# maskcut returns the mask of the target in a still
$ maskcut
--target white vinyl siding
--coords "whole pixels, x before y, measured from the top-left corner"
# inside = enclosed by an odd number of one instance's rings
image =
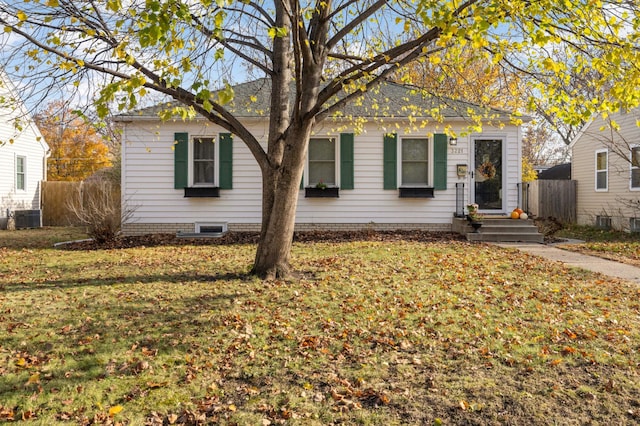
[[[337,186],[337,157],[336,140],[333,138],[311,138],[309,142],[308,155],[308,186],[314,186],[323,184],[329,187]]]
[[[630,190],[640,190],[640,145],[631,147],[631,159],[630,182]]]
[[[619,125],[619,130],[615,132],[603,131],[607,124],[601,117],[595,117],[592,122],[583,129],[572,144],[572,165],[571,178],[577,182],[576,206],[577,222],[581,225],[593,225],[595,216],[604,215],[612,216],[614,228],[619,229],[629,228],[629,218],[637,214],[619,200],[637,199],[639,189],[631,188],[631,170],[629,141],[633,142],[633,146],[639,146],[640,136],[640,128],[636,123],[640,118],[640,108],[610,116]],[[607,191],[599,191],[595,189],[596,176],[595,155],[596,151],[607,151]],[[616,148],[610,148],[612,143],[616,144]]]
[[[401,186],[408,187],[424,187],[429,186],[430,178],[429,159],[430,157],[429,140],[425,138],[402,138],[400,142],[400,178]]]
[[[608,150],[597,150],[595,153],[595,191],[608,191]]]
[[[262,211],[261,196],[262,189],[260,169],[248,148],[240,138],[236,137],[233,144],[233,191],[222,192],[219,198],[185,198],[182,192],[173,189],[173,144],[176,132],[187,132],[191,135],[217,134],[225,131],[203,121],[161,123],[141,120],[126,124],[123,140],[123,178],[122,197],[136,207],[130,220],[132,224],[216,222],[228,222],[231,230],[234,224],[260,224]],[[340,191],[340,198],[305,198],[305,191],[299,191],[296,222],[302,224],[326,223],[365,224],[451,224],[456,202],[454,184],[448,190],[438,191],[434,199],[400,199],[397,191],[384,191],[383,186],[383,143],[385,131],[375,122],[366,125],[363,132],[354,136],[353,168],[356,185],[354,190]],[[501,129],[485,126],[486,131],[498,132],[505,140],[508,164],[505,170],[505,207],[512,209],[517,207],[517,183],[521,180],[518,144],[518,128],[508,125]],[[464,178],[457,178],[455,164],[469,164],[469,137],[460,137],[456,147],[448,147],[448,182],[465,182]],[[315,134],[314,139],[332,138],[335,146],[335,185],[340,186],[340,137]],[[268,135],[267,121],[247,119],[245,124],[253,135]],[[415,134],[415,138],[426,138],[427,133],[437,133],[437,128],[430,128]],[[304,172],[304,185],[309,187],[312,180],[307,165]],[[461,133],[465,126],[461,124],[452,126],[452,131]],[[266,149],[266,136],[259,139]],[[400,128],[406,127],[409,123],[399,122]],[[350,131],[345,123],[345,132]]]
[[[15,108],[9,103],[0,104],[0,229],[6,225],[7,211],[40,209],[40,182],[46,179],[45,172],[45,161],[48,147],[37,128],[29,118],[28,111],[20,105]],[[0,70],[0,98],[7,98],[14,97],[16,92],[14,86],[9,82],[4,73]],[[15,128],[12,120],[17,117],[21,117],[24,125],[20,131]],[[13,143],[7,142],[13,139]]]

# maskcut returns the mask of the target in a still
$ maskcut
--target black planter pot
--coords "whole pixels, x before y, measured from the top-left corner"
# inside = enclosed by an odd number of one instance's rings
[[[315,188],[317,187],[305,187],[305,198],[339,198],[339,188],[337,187]]]

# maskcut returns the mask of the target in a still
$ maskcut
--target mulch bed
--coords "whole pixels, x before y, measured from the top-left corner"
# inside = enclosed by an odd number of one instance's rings
[[[61,245],[57,247],[64,250],[83,250],[116,249],[139,247],[150,247],[166,245],[221,245],[244,244],[257,244],[259,237],[259,233],[241,232],[229,232],[220,237],[208,238],[179,238],[174,234],[165,233],[161,234],[152,234],[136,236],[119,236],[115,240],[101,243],[92,240],[72,242]],[[380,231],[364,230],[362,231],[323,231],[295,232],[294,237],[294,242],[330,242],[371,241],[412,241],[427,242],[450,241],[454,240],[465,241],[465,237],[457,233],[445,232],[413,231],[398,230],[394,231]]]

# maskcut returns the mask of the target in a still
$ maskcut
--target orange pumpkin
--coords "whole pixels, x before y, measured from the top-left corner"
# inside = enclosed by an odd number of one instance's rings
[[[514,211],[518,212],[519,216],[520,215],[525,212],[521,209],[520,208],[516,208]]]
[[[520,216],[520,214],[515,210],[511,212],[511,218],[514,219],[518,219]]]

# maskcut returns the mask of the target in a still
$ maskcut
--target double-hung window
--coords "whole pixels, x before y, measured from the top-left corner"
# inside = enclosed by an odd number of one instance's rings
[[[447,190],[447,135],[434,133],[433,138],[418,138],[412,137],[398,138],[396,133],[385,134],[383,141],[383,187],[386,191],[399,189],[399,197],[404,198],[434,198],[434,190]]]
[[[215,162],[216,159],[215,150],[216,145],[213,137],[194,137],[192,144],[192,159],[193,163],[192,170],[192,178],[193,186],[215,186],[216,182],[215,175],[215,169],[216,171]]]
[[[321,186],[332,187],[337,186],[336,169],[337,158],[336,141],[332,138],[311,138],[309,142],[308,155],[308,180],[309,186]]]
[[[631,155],[630,188],[633,190],[640,190],[640,145],[636,145],[631,147]]]
[[[22,156],[17,156],[16,159],[15,168],[16,172],[15,181],[16,190],[22,190],[22,191],[26,190],[26,157]]]
[[[339,191],[354,189],[354,133],[341,133],[338,137],[316,137],[310,138],[308,147],[306,164],[301,189],[305,189],[305,197],[326,197],[335,198],[339,197]]]
[[[174,188],[184,190],[185,197],[219,197],[219,190],[227,190],[233,188],[233,140],[230,133],[220,133],[217,138],[212,136],[191,136],[185,132],[175,133],[174,146]]]
[[[595,154],[595,191],[608,191],[608,150],[598,150]]]
[[[401,186],[406,187],[425,187],[430,186],[430,181],[429,140],[425,138],[403,138],[401,141],[401,159],[400,164]]]

